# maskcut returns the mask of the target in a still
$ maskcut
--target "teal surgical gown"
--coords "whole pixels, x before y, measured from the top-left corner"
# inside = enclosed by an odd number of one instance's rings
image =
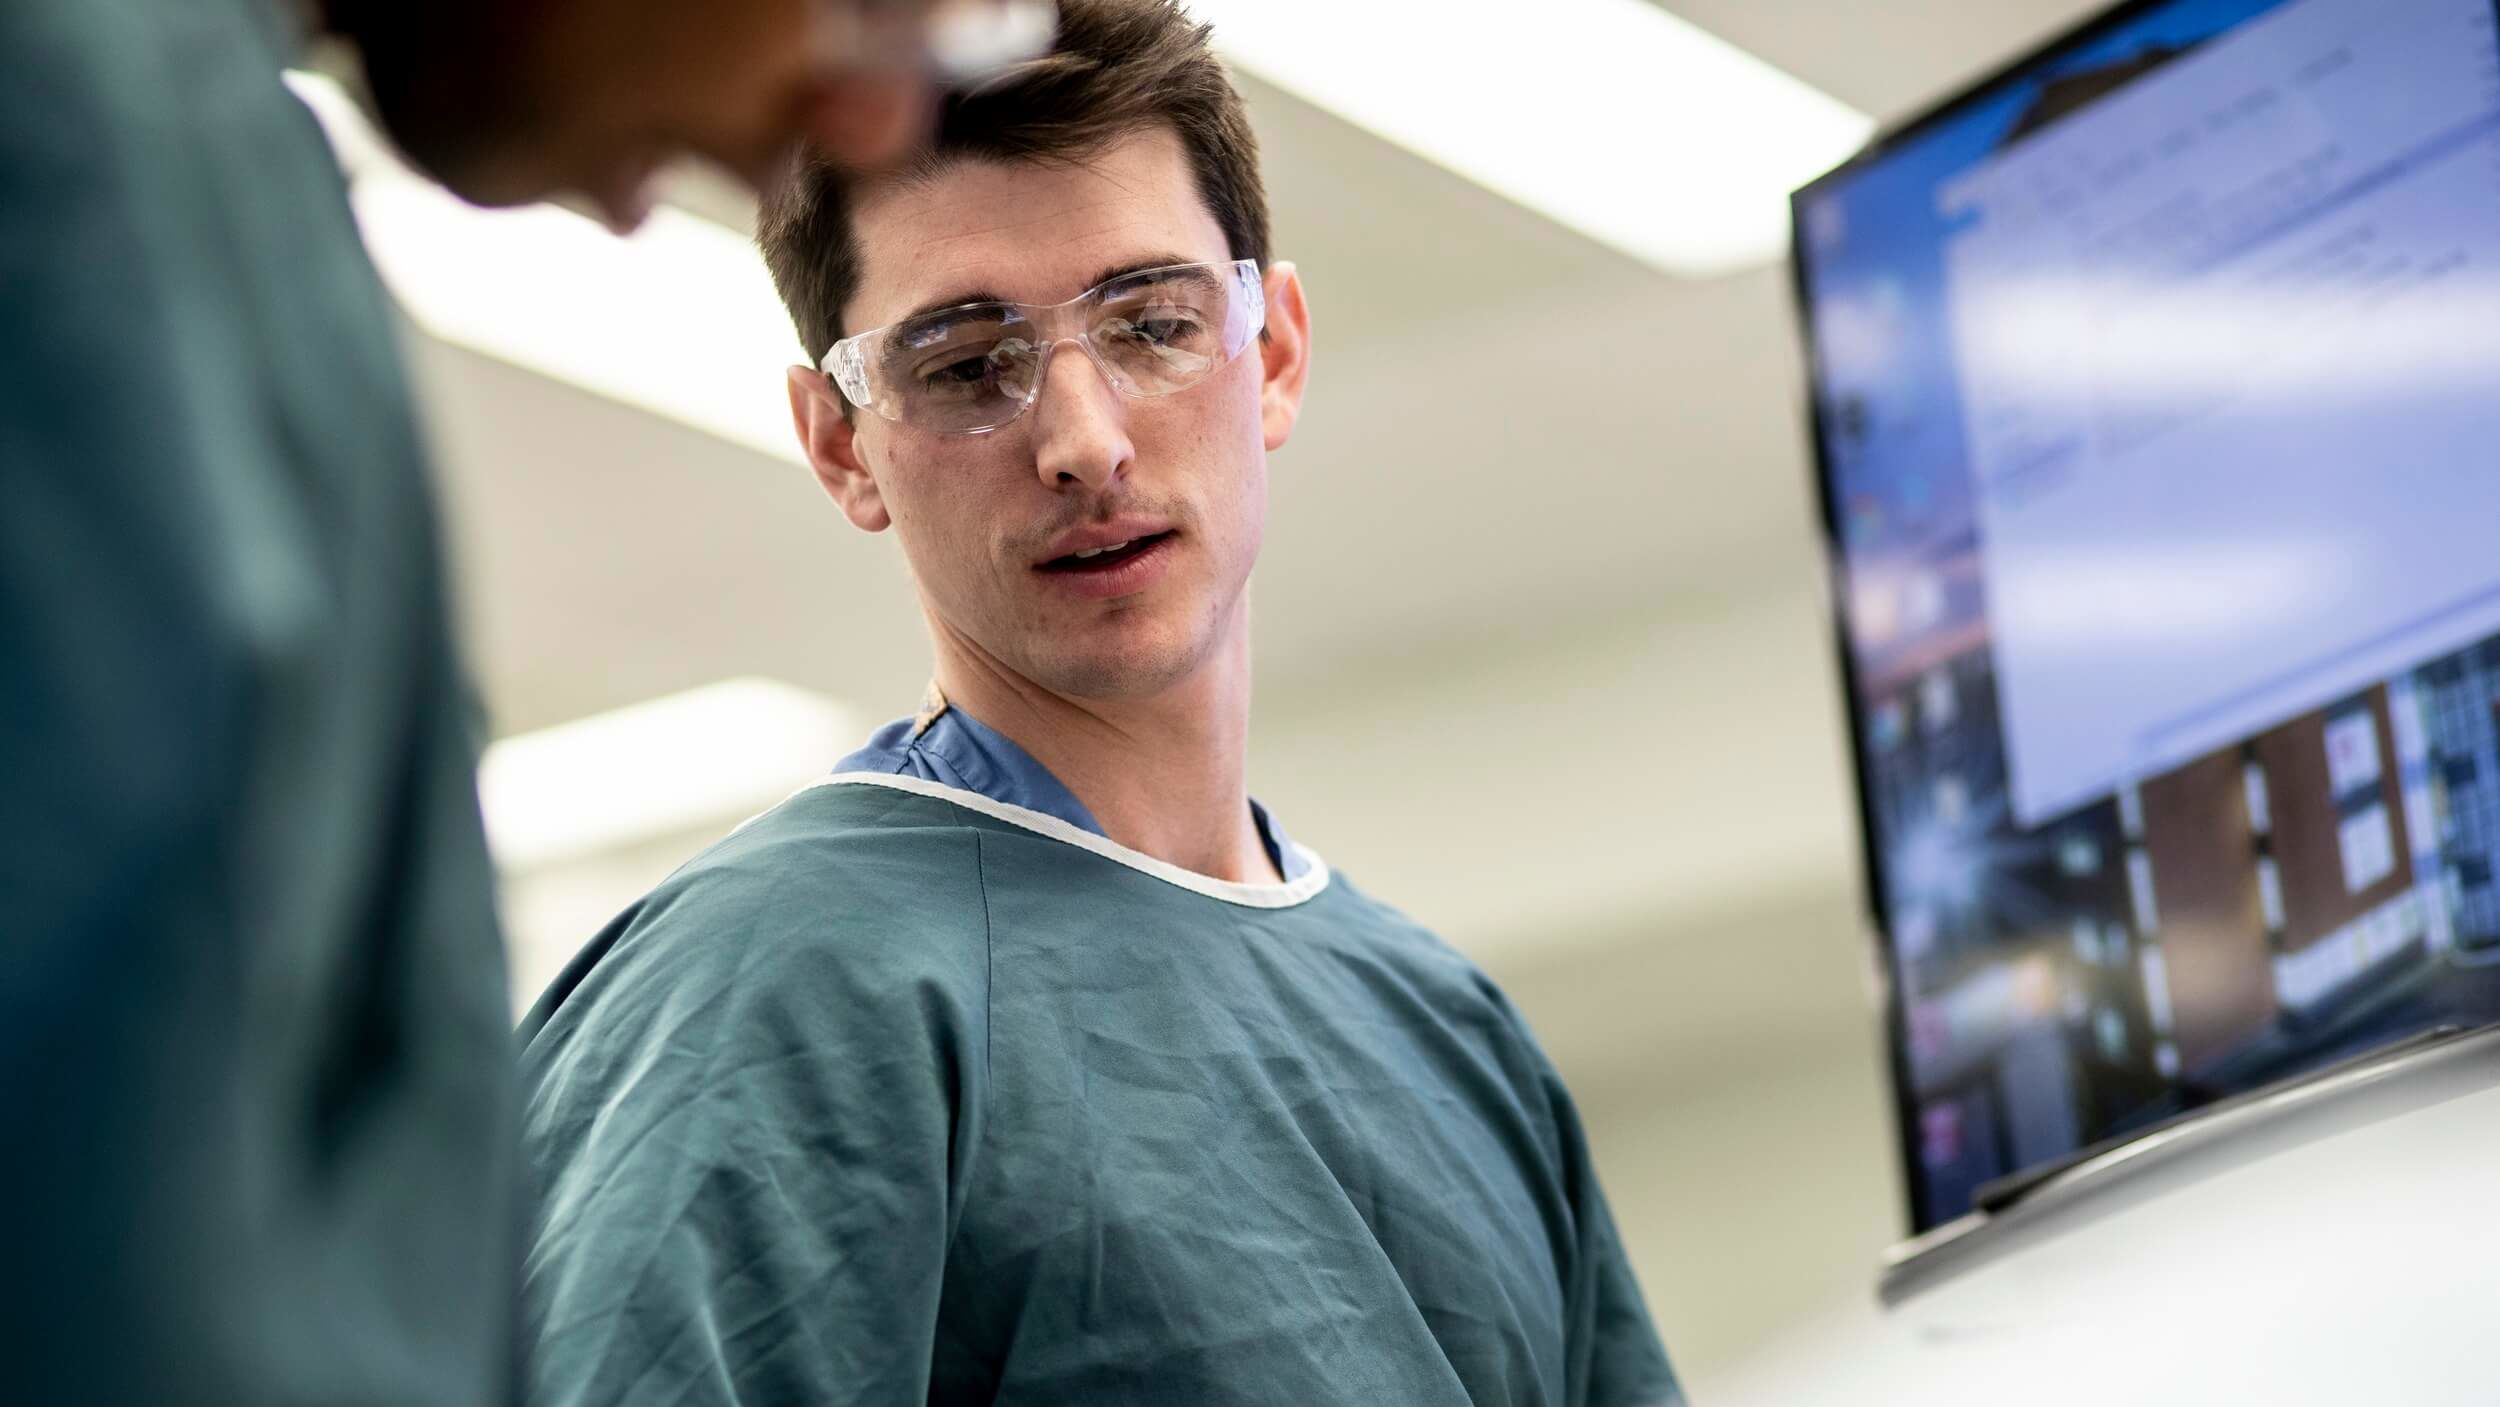
[[[1312,857],[1290,885],[1226,885],[1164,865],[1062,821],[919,778],[853,775],[809,789],[696,859],[593,939],[525,1023],[526,1142],[543,1194],[524,1279],[536,1401],[552,1404],[939,1403],[1419,1407],[1680,1402],[1601,1194],[1572,1104],[1513,1009],[1467,960]]]

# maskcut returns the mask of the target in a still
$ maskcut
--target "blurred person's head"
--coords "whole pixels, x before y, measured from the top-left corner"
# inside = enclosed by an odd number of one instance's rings
[[[587,197],[620,226],[639,221],[653,171],[679,154],[706,157],[753,182],[773,169],[794,140],[808,140],[845,166],[870,166],[898,158],[924,134],[933,94],[918,52],[888,51],[863,41],[918,30],[934,0],[427,0],[299,0],[312,8],[316,23],[356,45],[381,123],[416,163],[456,192],[483,205],[512,204],[567,192]]]
[[[821,484],[860,530],[896,530],[946,669],[978,669],[1079,699],[1143,698],[1185,681],[1219,658],[1247,661],[1247,585],[1265,530],[1267,454],[1285,444],[1298,414],[1307,369],[1308,317],[1296,271],[1268,261],[1269,218],[1248,114],[1199,26],[1167,0],[1066,0],[1054,52],[943,101],[932,146],[905,170],[861,180],[809,162],[767,193],[760,242],[808,354],[819,366],[846,335],[878,344],[871,369],[896,396],[859,409],[815,367],[793,367],[788,381],[797,429]],[[1265,330],[1225,356],[1211,344],[1226,295],[1237,318],[1264,308]],[[1183,370],[1152,387],[1115,387],[1122,358]],[[1026,325],[998,304],[1050,307],[1101,294]],[[1219,293],[1240,260],[1257,265]]]

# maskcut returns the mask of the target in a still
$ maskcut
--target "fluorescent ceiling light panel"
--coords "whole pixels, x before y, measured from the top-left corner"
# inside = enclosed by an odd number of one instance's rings
[[[738,678],[496,742],[484,754],[479,775],[480,797],[494,859],[508,873],[539,869],[710,825],[725,825],[772,806],[827,769],[865,735],[857,715],[814,693],[770,679]]]
[[[1752,55],[1643,0],[1436,0],[1186,0],[1193,13],[1213,24],[1217,47],[1248,70],[1400,146],[1597,240],[1672,273],[1697,277],[1772,261],[1787,247],[1789,193],[1850,155],[1873,132],[1873,120]]]
[[[319,116],[350,179],[352,201],[368,248],[391,291],[416,325],[442,339],[700,429],[787,461],[799,462],[783,372],[803,355],[758,253],[745,236],[681,211],[662,207],[633,236],[617,238],[596,222],[551,204],[488,212],[469,205],[403,166],[336,83],[317,75],[291,73],[288,81]]]

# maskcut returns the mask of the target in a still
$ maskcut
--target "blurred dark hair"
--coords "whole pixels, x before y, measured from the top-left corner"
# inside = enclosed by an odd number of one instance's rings
[[[928,178],[963,159],[1082,162],[1124,138],[1160,127],[1178,135],[1198,191],[1226,238],[1231,258],[1267,261],[1270,227],[1256,144],[1243,102],[1210,46],[1210,28],[1191,19],[1174,0],[1060,0],[1060,34],[1052,52],[944,97],[932,145],[901,178]],[[802,156],[764,196],[757,235],[764,257],[810,361],[819,363],[844,333],[840,313],[860,282],[860,255],[851,220],[851,179],[813,156]]]

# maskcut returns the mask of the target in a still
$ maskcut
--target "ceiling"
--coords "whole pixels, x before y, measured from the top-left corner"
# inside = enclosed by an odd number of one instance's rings
[[[1906,116],[2083,19],[2112,7],[2107,0],[1882,0],[1878,3],[1848,3],[1844,0],[1675,0],[1662,6],[1886,122]]]
[[[1264,85],[1246,82],[1275,204],[1278,252],[1303,268],[1318,333],[1307,417],[1273,465],[1272,523],[1255,590],[1261,681],[1252,779],[1300,837],[1519,981],[1593,945],[1644,943],[1681,954],[1678,1009],[1702,1041],[1864,1021],[1851,811],[1812,523],[1800,360],[1782,271],[1681,282],[1617,255]],[[738,674],[784,677],[880,717],[910,710],[927,658],[908,582],[889,542],[853,533],[799,468],[422,337],[415,347],[446,479],[472,646],[499,732],[523,731]],[[2070,0],[1684,0],[1668,7],[1878,116],[1908,110],[2093,7]],[[578,920],[651,878],[654,859],[581,876],[564,924],[521,927],[525,987],[587,930]],[[742,200],[692,180],[679,203],[735,225],[748,217]],[[1711,940],[1737,912],[1788,916],[1725,952]],[[1638,179],[1642,148],[1680,133],[1595,133],[1622,145],[1625,179]]]

